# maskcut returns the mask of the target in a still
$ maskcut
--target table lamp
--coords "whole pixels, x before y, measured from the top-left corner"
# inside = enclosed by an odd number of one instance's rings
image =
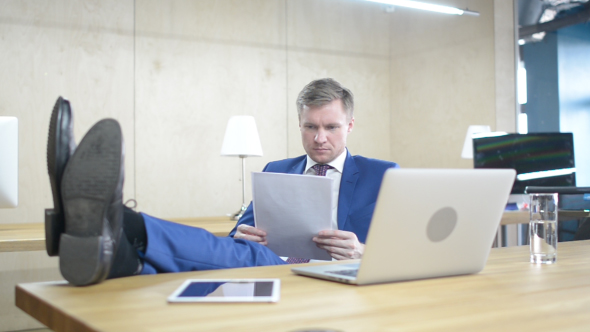
[[[221,156],[237,156],[241,158],[242,162],[242,205],[240,209],[237,213],[233,214],[232,219],[239,220],[245,211],[247,207],[245,200],[245,158],[249,156],[261,156],[263,155],[260,141],[254,117],[252,116],[234,116],[229,119],[226,130],[221,150]]]

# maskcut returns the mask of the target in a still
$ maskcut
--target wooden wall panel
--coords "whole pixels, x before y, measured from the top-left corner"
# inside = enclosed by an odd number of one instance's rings
[[[127,144],[127,174],[125,190],[129,197],[134,197],[134,172],[133,75],[133,1],[4,1],[0,2],[0,57],[0,114],[19,117],[19,207],[0,210],[0,223],[43,222],[43,209],[52,205],[46,162],[46,148],[49,119],[54,103],[60,95],[70,100],[74,111],[75,135],[78,141],[96,121],[106,117],[116,118],[121,123]]]
[[[391,119],[392,155],[404,167],[449,168],[472,167],[472,160],[462,160],[460,156],[467,127],[472,124],[489,125],[495,129],[496,117],[493,2],[472,0],[474,1],[457,1],[448,4],[481,12],[481,17],[445,15],[437,15],[427,12],[398,9],[393,13],[391,65]]]
[[[390,18],[380,5],[361,2],[352,0],[340,1],[337,6],[331,0],[314,0],[310,1],[288,1],[287,20],[288,59],[287,63],[288,83],[288,107],[289,157],[295,157],[305,153],[302,147],[295,102],[298,94],[303,87],[312,80],[331,76],[350,89],[355,97],[355,128],[348,138],[348,147],[353,155],[359,154],[368,157],[392,160],[390,149],[389,126],[390,116],[389,81],[389,26]]]
[[[219,1],[177,2],[153,1],[148,3],[138,2],[136,57],[137,198],[140,210],[161,217],[215,216],[236,212],[242,204],[241,175],[241,160],[237,157],[221,157],[220,152],[227,122],[232,115],[253,115],[257,123],[264,156],[247,158],[247,202],[251,199],[250,172],[261,171],[266,163],[286,157],[285,62],[283,4],[276,1],[255,1],[248,4],[234,1]]]

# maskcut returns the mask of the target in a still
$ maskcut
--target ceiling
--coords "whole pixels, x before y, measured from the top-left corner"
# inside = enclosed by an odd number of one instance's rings
[[[590,21],[590,0],[518,0],[518,11],[519,33],[520,44],[527,42],[534,42],[542,40],[546,32],[554,31],[568,26],[583,23]]]

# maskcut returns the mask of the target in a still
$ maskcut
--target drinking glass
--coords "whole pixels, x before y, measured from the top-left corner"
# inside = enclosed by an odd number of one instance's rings
[[[557,256],[557,217],[558,193],[551,193],[547,194],[530,194],[530,259],[531,263],[542,264],[552,264],[556,262]]]

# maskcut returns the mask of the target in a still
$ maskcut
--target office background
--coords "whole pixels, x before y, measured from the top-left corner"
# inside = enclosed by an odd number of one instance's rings
[[[450,16],[401,8],[389,13],[384,5],[355,0],[197,0],[193,1],[135,0],[81,1],[73,0],[1,0],[0,5],[0,114],[19,117],[19,208],[0,210],[0,223],[43,223],[43,209],[52,206],[45,156],[49,115],[58,95],[69,99],[74,110],[75,135],[78,141],[96,121],[110,116],[122,124],[126,148],[125,199],[136,198],[139,210],[160,217],[218,216],[233,212],[241,205],[240,159],[219,156],[226,124],[231,115],[253,115],[256,119],[265,156],[247,159],[247,172],[260,171],[269,161],[302,155],[295,104],[297,93],[312,79],[333,76],[356,94],[355,127],[347,142],[351,153],[398,162],[403,167],[472,168],[472,161],[460,157],[467,126],[474,124],[489,125],[493,130],[516,131],[515,68],[515,14],[512,0],[444,0],[444,4],[481,12],[481,16]],[[57,261],[42,252],[0,253],[0,284],[58,278]],[[9,302],[0,304],[1,330],[40,326],[34,320],[22,323],[24,315]],[[13,298],[13,288],[0,287],[0,298]],[[250,199],[249,175],[246,200]]]
[[[356,98],[356,125],[348,144],[352,154],[396,161],[403,167],[471,167],[473,162],[459,158],[465,134],[469,124],[483,124],[499,130],[514,131],[515,116],[514,83],[514,21],[512,4],[501,1],[446,1],[447,4],[481,12],[481,17],[445,15],[400,8],[390,14],[383,10],[386,6],[357,0],[157,1],[1,1],[0,34],[2,76],[0,80],[0,115],[18,116],[20,123],[19,208],[0,211],[2,223],[40,222],[43,208],[51,206],[51,195],[46,172],[45,152],[49,114],[59,94],[71,101],[74,112],[75,135],[78,141],[99,118],[115,117],[123,127],[126,149],[125,198],[136,198],[142,211],[163,217],[214,216],[232,212],[241,202],[240,159],[219,156],[227,119],[233,115],[246,114],[255,116],[265,156],[247,159],[247,172],[260,171],[268,161],[303,155],[295,106],[296,95],[306,83],[315,78],[334,77],[353,90]]]

